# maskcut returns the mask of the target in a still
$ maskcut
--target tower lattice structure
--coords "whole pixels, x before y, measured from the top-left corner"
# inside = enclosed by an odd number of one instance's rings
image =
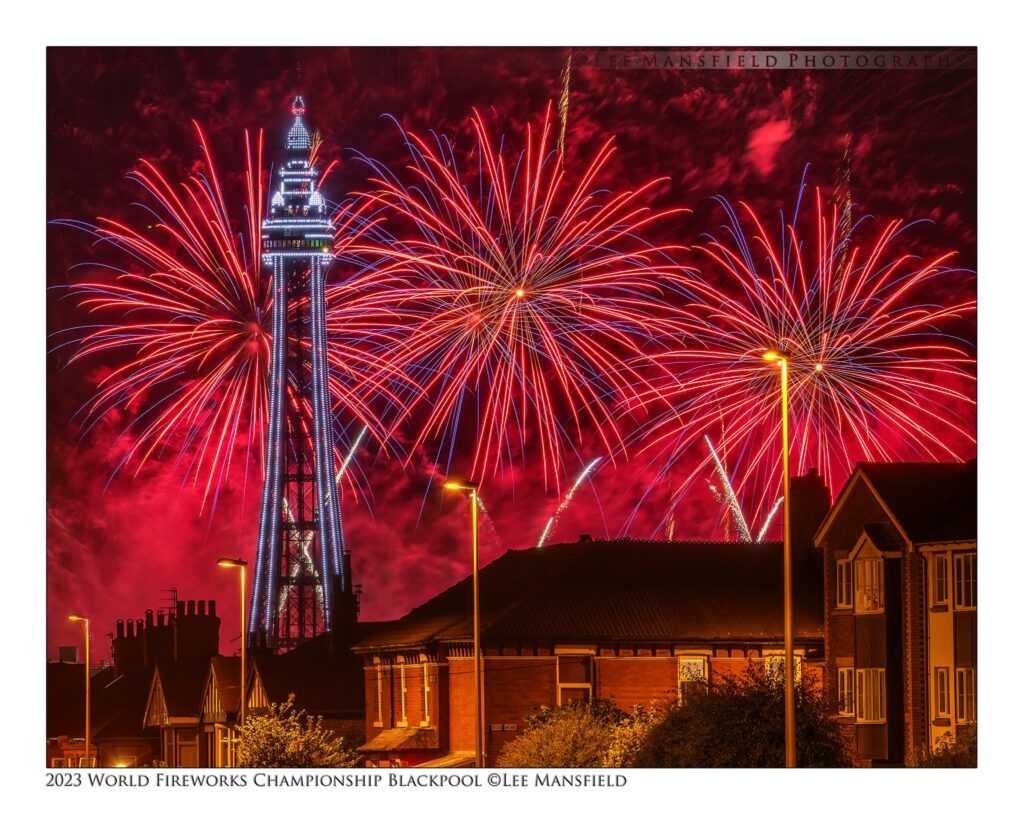
[[[290,109],[294,118],[286,138],[285,159],[278,171],[280,183],[271,200],[269,216],[262,223],[262,262],[273,278],[272,345],[269,373],[269,412],[256,570],[253,578],[248,637],[253,645],[284,650],[333,629],[338,615],[354,614],[348,557],[345,547],[336,476],[333,416],[328,380],[325,315],[325,278],[333,258],[334,227],[317,184],[318,172],[311,162],[312,140],[304,118],[306,105],[298,96]]]

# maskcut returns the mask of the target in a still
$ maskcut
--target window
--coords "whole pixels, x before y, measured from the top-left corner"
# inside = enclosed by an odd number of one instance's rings
[[[854,697],[854,668],[839,668],[837,676],[838,706],[838,713],[842,716],[851,716],[855,714]]]
[[[406,674],[406,667],[403,657],[398,657],[400,681],[399,693],[400,705],[400,720],[396,723],[398,727],[408,727],[407,714],[407,697]]]
[[[778,651],[775,652],[769,651],[764,654],[764,662],[766,674],[769,680],[780,683],[783,683],[785,679],[785,656],[784,652]],[[802,672],[801,654],[794,653],[793,657],[794,661],[794,683],[801,682]]]
[[[429,726],[430,722],[430,690],[427,657],[422,653],[420,657],[422,670],[423,694],[423,718],[419,725],[423,726]]]
[[[681,705],[686,704],[692,696],[706,693],[708,688],[708,674],[706,666],[706,658],[702,656],[680,656],[678,660],[677,679],[678,700]]]
[[[935,718],[948,718],[950,714],[949,683],[949,668],[943,667],[935,669],[934,700],[934,712]]]
[[[585,701],[590,699],[593,694],[593,668],[592,657],[588,654],[557,655],[557,666],[558,705],[562,705],[572,701]]]
[[[956,668],[956,692],[957,696],[956,707],[956,718],[958,723],[976,722],[976,670],[972,668]]]
[[[871,612],[883,610],[883,562],[881,558],[875,558],[855,561],[855,596],[857,612]]]
[[[379,657],[374,657],[374,663],[376,678],[376,683],[375,718],[373,724],[376,727],[383,727],[383,671]]]
[[[935,555],[934,565],[933,604],[939,604],[948,603],[949,598],[948,579],[948,555]]]
[[[856,717],[858,722],[884,722],[886,718],[885,669],[874,668],[856,671]]]
[[[954,555],[955,608],[964,609],[976,608],[977,581],[976,574],[976,553]]]
[[[837,587],[836,608],[850,608],[852,605],[852,575],[851,562],[848,560],[839,560],[837,563]]]
[[[65,768],[65,760],[62,758],[51,758],[51,768]]]

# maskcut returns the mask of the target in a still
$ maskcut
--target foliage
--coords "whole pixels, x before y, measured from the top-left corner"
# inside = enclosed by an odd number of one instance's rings
[[[782,683],[751,663],[739,677],[726,675],[717,679],[707,693],[687,697],[687,703],[670,711],[663,721],[652,728],[646,741],[635,756],[634,767],[783,767],[785,753],[784,692]],[[849,765],[838,722],[819,689],[804,682],[795,691],[797,764],[804,767],[837,767]]]
[[[966,726],[960,728],[957,736],[947,732],[937,740],[936,745],[930,750],[924,747],[911,757],[910,766],[925,768],[977,768],[977,726]]]
[[[294,695],[290,695],[286,702],[279,705],[271,704],[266,715],[249,715],[240,729],[239,766],[266,768],[322,768],[354,766],[357,758],[355,752],[345,745],[344,739],[324,727],[322,717],[315,718],[294,709]]]
[[[662,716],[655,708],[634,710],[632,715],[626,714],[608,700],[589,700],[584,702],[571,702],[560,707],[544,707],[529,709],[526,717],[527,727],[523,733],[505,746],[498,758],[498,765],[502,767],[586,768],[619,767],[632,759],[647,733]]]

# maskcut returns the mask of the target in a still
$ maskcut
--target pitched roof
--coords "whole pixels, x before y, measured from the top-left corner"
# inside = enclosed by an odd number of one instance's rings
[[[893,514],[914,544],[960,540],[977,540],[977,473],[976,458],[964,463],[907,462],[891,463],[862,463],[858,466]]]
[[[277,704],[285,702],[290,694],[295,694],[295,708],[313,715],[362,716],[365,710],[365,694],[362,662],[346,647],[333,647],[328,634],[307,641],[290,652],[278,655],[266,654],[254,654],[254,664],[270,702]]]
[[[779,639],[783,636],[782,547],[780,543],[719,543],[612,540],[591,540],[508,552],[480,571],[481,635],[484,642],[536,640],[571,642],[667,642],[685,640],[748,640]],[[472,581],[469,577],[357,643],[357,650],[472,638]],[[795,561],[794,632],[796,637],[822,637],[821,566],[797,557]]]
[[[168,716],[173,717],[197,717],[201,711],[203,694],[209,661],[209,657],[200,659],[186,659],[158,663],[156,669],[162,689]]]
[[[135,738],[148,735],[157,729],[144,727],[145,714],[154,670],[153,664],[135,668],[115,678],[99,691],[94,708],[94,725],[97,740],[119,738]]]
[[[47,697],[46,710],[46,737],[68,736],[80,738],[84,738],[85,676],[85,663],[48,662],[46,664],[46,693]],[[111,666],[92,671],[90,679],[91,690],[94,695],[113,678],[114,670]]]
[[[240,657],[213,656],[210,660],[210,667],[215,679],[215,687],[220,699],[221,706],[225,712],[236,712],[239,704],[240,672]]]

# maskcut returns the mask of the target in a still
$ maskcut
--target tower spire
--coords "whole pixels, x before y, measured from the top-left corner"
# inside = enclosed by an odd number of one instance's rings
[[[306,108],[301,95],[290,106],[294,119],[285,139],[285,160],[278,171],[279,185],[272,197],[269,216],[262,224],[262,261],[273,275],[272,346],[269,379],[270,404],[256,567],[252,590],[249,636],[253,644],[285,649],[333,628],[335,604],[351,593],[334,464],[334,436],[332,406],[328,384],[325,317],[325,277],[333,257],[334,227],[317,186],[317,168],[310,163],[311,137],[304,119]],[[353,603],[341,603],[344,608],[354,608]]]

